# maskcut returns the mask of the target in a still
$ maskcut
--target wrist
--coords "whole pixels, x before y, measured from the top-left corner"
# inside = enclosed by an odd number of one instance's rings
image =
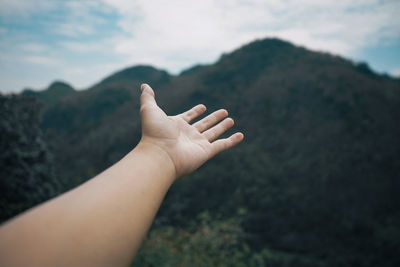
[[[170,155],[162,148],[156,144],[148,140],[142,138],[138,144],[130,153],[135,153],[135,152],[139,153],[147,158],[147,162],[149,163],[149,168],[155,168],[159,170],[168,177],[172,179],[172,182],[177,179],[177,174],[175,165]]]

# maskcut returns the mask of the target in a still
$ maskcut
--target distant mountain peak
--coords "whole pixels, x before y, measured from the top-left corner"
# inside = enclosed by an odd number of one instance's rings
[[[236,54],[249,53],[258,53],[262,52],[265,53],[265,52],[269,53],[282,52],[283,50],[296,48],[296,46],[289,42],[280,39],[274,38],[266,38],[264,39],[258,39],[250,43],[244,45],[233,51],[232,52],[223,54],[221,58],[223,58],[229,56],[235,56]]]
[[[149,81],[160,80],[164,81],[169,79],[170,76],[168,72],[164,70],[161,70],[149,65],[138,65],[126,68],[115,73],[107,77],[99,83],[102,84],[125,81],[123,82],[144,82]]]
[[[150,65],[137,65],[129,67],[128,67],[118,72],[119,73],[128,73],[136,75],[137,74],[140,72],[150,73],[153,72],[165,72],[164,70],[160,70]]]
[[[195,65],[194,65],[181,71],[182,72],[178,75],[188,75],[195,74],[207,67],[209,65],[197,64]]]
[[[37,98],[47,104],[51,104],[55,102],[68,95],[75,93],[76,91],[72,86],[62,81],[55,81],[49,85],[47,89],[39,91],[34,90],[30,89],[25,89],[22,93],[22,95],[29,96],[33,96]]]
[[[74,91],[74,88],[70,85],[68,83],[61,81],[57,81],[52,82],[46,90],[61,90]]]
[[[295,46],[291,43],[287,41],[281,39],[275,38],[266,38],[262,39],[258,39],[248,44],[243,46],[242,48],[249,47],[271,48],[272,47],[293,47]]]

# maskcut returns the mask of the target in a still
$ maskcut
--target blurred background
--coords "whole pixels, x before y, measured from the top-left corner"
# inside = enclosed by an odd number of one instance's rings
[[[236,124],[235,129],[245,132],[245,141],[237,147],[214,158],[195,173],[176,182],[171,188],[141,249],[131,266],[400,266],[400,35],[400,1],[355,1],[264,1],[258,0],[206,1],[48,1],[0,1],[0,222],[82,183],[113,164],[133,148],[140,139],[139,102],[139,87],[144,81],[154,87],[159,105],[171,115],[203,102],[210,112],[221,107],[228,109]]]

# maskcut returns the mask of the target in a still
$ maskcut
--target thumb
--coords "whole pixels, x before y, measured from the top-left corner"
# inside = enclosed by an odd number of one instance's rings
[[[157,105],[155,99],[155,95],[153,89],[147,84],[142,84],[141,86],[141,90],[142,92],[140,98],[140,103],[141,107],[145,106],[146,105]]]

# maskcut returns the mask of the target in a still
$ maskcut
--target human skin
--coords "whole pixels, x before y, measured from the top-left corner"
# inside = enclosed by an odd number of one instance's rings
[[[195,170],[213,156],[236,145],[243,140],[243,133],[236,133],[225,139],[216,139],[234,124],[233,119],[227,118],[227,110],[219,110],[193,124],[188,124],[194,119],[204,113],[206,109],[204,105],[198,105],[188,111],[175,116],[168,116],[157,106],[154,96],[154,91],[146,84],[141,85],[140,112],[142,124],[142,138],[136,147],[118,162],[100,174],[78,187],[23,213],[0,227],[0,266],[128,266],[136,253],[166,193],[175,180]]]

